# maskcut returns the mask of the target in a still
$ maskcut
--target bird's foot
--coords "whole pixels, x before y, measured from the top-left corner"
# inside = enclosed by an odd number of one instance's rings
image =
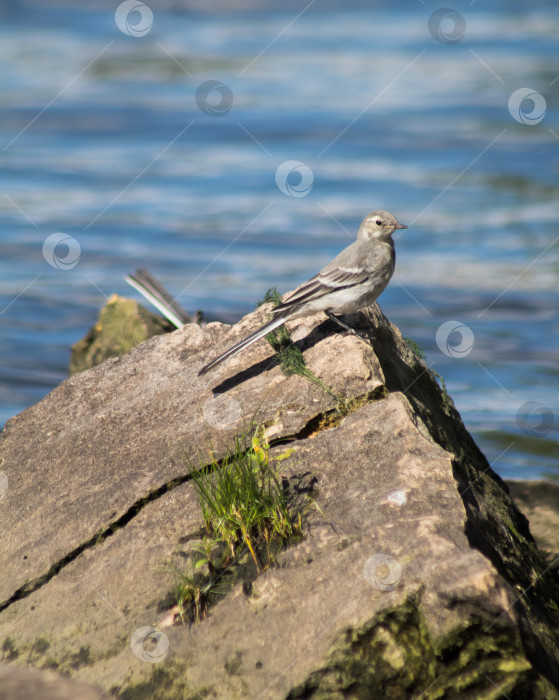
[[[375,340],[375,336],[371,333],[365,331],[355,330],[355,335],[360,338],[368,342]]]
[[[349,333],[360,338],[365,341],[370,342],[368,341],[374,340],[374,336],[370,333],[352,327],[347,324],[334,314],[328,311],[326,313],[329,319],[333,321]]]
[[[370,332],[363,330],[352,328],[351,327],[347,329],[348,333],[357,337],[367,342],[369,342],[375,339],[375,336]]]

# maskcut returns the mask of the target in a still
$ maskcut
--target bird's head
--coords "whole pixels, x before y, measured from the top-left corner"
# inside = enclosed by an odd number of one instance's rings
[[[376,239],[383,240],[388,240],[396,229],[407,229],[406,225],[400,224],[394,215],[384,210],[376,210],[365,217],[361,224],[358,235],[358,240],[372,240]]]

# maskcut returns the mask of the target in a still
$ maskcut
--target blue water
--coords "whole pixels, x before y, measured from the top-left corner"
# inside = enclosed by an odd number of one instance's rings
[[[184,308],[232,321],[247,313],[273,283],[284,293],[311,276],[352,239],[363,215],[377,207],[389,209],[411,228],[397,240],[397,272],[380,302],[386,315],[422,347],[431,366],[439,372],[471,432],[500,475],[510,478],[559,478],[559,185],[559,10],[551,3],[460,2],[452,5],[464,20],[429,20],[441,5],[426,2],[243,2],[243,10],[209,2],[148,3],[152,16],[132,13],[122,32],[114,21],[118,2],[0,3],[0,243],[0,423],[40,399],[67,376],[70,345],[86,333],[109,294],[135,295],[122,277],[145,265],[177,295]],[[276,169],[289,160],[304,164],[283,182],[284,189],[304,196],[286,196],[276,184]],[[522,87],[539,95],[520,102],[513,119],[508,98]],[[201,96],[206,81],[217,81],[226,87]],[[437,341],[437,330],[449,321],[447,336]],[[53,233],[71,237],[54,248]],[[300,193],[302,172],[313,184]],[[69,254],[67,270],[56,264]],[[129,35],[143,25],[143,36]]]

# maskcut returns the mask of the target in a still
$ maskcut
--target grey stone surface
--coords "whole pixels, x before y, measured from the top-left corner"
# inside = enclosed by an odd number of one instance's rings
[[[51,671],[26,670],[10,665],[0,664],[0,700],[110,700],[110,696],[101,690],[60,676]]]
[[[45,574],[58,561],[124,515],[134,504],[153,490],[185,474],[185,449],[193,460],[206,459],[211,447],[217,454],[254,414],[260,422],[274,421],[275,437],[297,433],[312,417],[335,405],[335,400],[300,376],[293,376],[286,380],[272,359],[273,353],[266,343],[259,344],[255,352],[236,359],[232,366],[246,366],[244,381],[226,383],[231,366],[199,379],[195,371],[211,351],[218,333],[230,342],[247,329],[247,321],[225,334],[223,324],[210,324],[205,331],[194,323],[170,334],[152,338],[122,357],[111,359],[62,383],[42,401],[6,423],[0,446],[3,469],[10,481],[0,512],[0,526],[5,535],[0,563],[7,574],[0,580],[0,600],[8,599],[23,586]],[[379,365],[370,347],[348,359],[359,340],[332,336],[325,339],[320,351],[327,349],[333,362],[329,365],[315,347],[306,354],[310,365],[328,384],[352,394],[357,391],[367,392],[382,384]],[[295,325],[294,337],[307,335],[313,324],[306,320]],[[224,394],[212,394],[213,387],[221,382],[232,387]],[[261,320],[264,310],[254,313]],[[318,330],[315,340],[324,335]],[[257,359],[257,368],[249,366]]]
[[[265,320],[264,307],[232,327],[211,323],[205,330],[195,325],[146,341],[126,355],[72,377],[42,401],[8,423],[0,441],[2,467],[9,485],[0,506],[0,526],[3,532],[0,655],[12,664],[57,670],[125,698],[444,697],[496,698],[499,691],[513,698],[558,697],[558,586],[532,539],[526,522],[466,431],[449,398],[443,396],[434,378],[376,307],[359,322],[374,326],[374,345],[341,333],[321,316],[289,324],[312,371],[354,406],[346,417],[336,417],[333,397],[300,376],[284,377],[267,343],[259,342],[201,380],[196,373],[206,361]],[[316,506],[306,514],[304,539],[281,553],[277,564],[248,583],[236,583],[203,622],[189,626],[173,624],[171,565],[179,569],[191,542],[201,537],[203,523],[189,468],[225,455],[228,443],[255,418],[275,439],[290,440],[271,448],[282,477],[294,485],[302,473],[316,482]],[[155,627],[155,652],[137,655],[136,630]]]

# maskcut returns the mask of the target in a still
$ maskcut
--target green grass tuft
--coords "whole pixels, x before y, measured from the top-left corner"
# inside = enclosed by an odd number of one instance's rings
[[[426,356],[420,347],[418,343],[410,338],[402,337],[403,340],[417,357],[423,360],[426,360]]]
[[[274,307],[278,306],[282,301],[282,296],[276,287],[272,287],[266,292],[263,300],[257,302],[256,306],[258,307],[266,303],[273,303]]]
[[[200,546],[194,548],[195,555],[190,564],[188,571],[179,574],[175,593],[180,617],[183,623],[190,621],[198,622],[205,618],[207,609],[212,602],[216,602],[217,596],[224,595],[225,591],[221,589],[221,571],[214,563],[212,549],[213,541],[209,538],[204,538]]]
[[[214,535],[220,541],[225,543],[232,559],[236,557],[238,548],[243,545],[247,547],[259,572],[267,565],[274,562],[270,545],[273,540],[286,541],[294,535],[298,527],[289,509],[286,494],[269,462],[268,455],[269,444],[261,437],[261,430],[257,429],[248,450],[243,438],[236,438],[234,448],[220,465],[214,464],[212,469],[194,472],[193,476],[200,498],[205,525],[208,535]],[[261,562],[258,552],[264,550],[266,564]]]
[[[265,336],[267,341],[275,351],[277,360],[283,373],[288,377],[294,374],[298,374],[322,389],[337,401],[339,410],[343,413],[347,409],[344,398],[337,394],[308,368],[301,351],[292,340],[286,326],[282,325]],[[276,307],[283,299],[276,288],[271,288],[266,293],[264,299],[256,305],[272,302]]]
[[[269,460],[269,444],[263,436],[263,428],[257,428],[251,438],[248,434],[237,437],[233,446],[221,462],[214,460],[200,470],[190,471],[199,496],[206,534],[196,548],[187,572],[179,575],[176,594],[181,619],[195,621],[203,619],[210,604],[223,594],[228,585],[224,578],[244,558],[253,562],[257,575],[276,562],[276,552],[289,541],[301,536],[302,528],[300,504],[296,507],[287,487],[282,484]]]

